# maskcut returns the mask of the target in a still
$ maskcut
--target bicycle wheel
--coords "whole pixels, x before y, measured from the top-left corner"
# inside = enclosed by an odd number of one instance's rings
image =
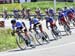
[[[52,31],[51,32],[51,33],[54,39],[57,40],[58,38],[56,34]]]
[[[35,48],[36,46],[36,44],[34,38],[30,33],[29,36],[30,45],[33,45],[30,47]]]
[[[50,41],[50,39],[47,33],[45,32],[42,33],[45,35],[45,39],[48,41]]]
[[[16,42],[18,46],[21,50],[26,49],[26,45],[25,40],[22,35],[18,35],[20,36],[16,36]]]
[[[71,32],[69,27],[65,25],[64,24],[64,29],[67,35],[71,35]]]
[[[37,34],[36,32],[35,37],[36,41],[40,44],[38,45],[42,45],[43,43],[42,37],[40,33]]]

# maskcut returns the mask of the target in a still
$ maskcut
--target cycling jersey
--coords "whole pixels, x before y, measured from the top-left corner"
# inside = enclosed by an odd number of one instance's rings
[[[47,27],[49,22],[52,29],[54,25],[55,26],[56,25],[54,19],[53,21],[53,17],[47,17],[46,21],[46,25]]]
[[[12,27],[12,28],[14,31],[16,26],[16,28],[24,27],[23,26],[22,22],[16,22],[15,27],[13,24]]]
[[[64,16],[67,16],[68,9],[65,10],[61,12],[64,13]]]
[[[74,13],[70,10],[67,11],[67,16],[71,19],[75,18],[74,17]]]
[[[62,20],[60,19],[64,18],[64,14],[62,13],[58,15],[58,20]]]
[[[62,13],[58,15],[58,20],[62,22],[66,22],[64,17],[66,16]]]
[[[46,19],[46,22],[48,22],[52,23],[53,22],[53,18],[51,17],[50,17]]]
[[[39,20],[36,18],[32,19],[30,22],[30,27],[32,24],[36,24],[39,23]]]

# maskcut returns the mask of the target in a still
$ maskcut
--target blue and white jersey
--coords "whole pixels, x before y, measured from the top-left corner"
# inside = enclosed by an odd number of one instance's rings
[[[14,25],[12,25],[12,29],[15,30],[15,28],[23,27],[23,26],[22,22],[16,21],[16,24]]]
[[[73,13],[72,10],[68,10],[66,14],[67,14],[68,17],[68,14]]]
[[[49,23],[47,22],[52,23],[54,21],[53,18],[54,17],[49,17],[46,19],[46,23]]]
[[[30,22],[30,27],[32,24],[36,24],[39,23],[39,20],[36,18],[32,19]]]
[[[70,10],[67,9],[63,11],[65,17],[66,15],[67,17],[67,12]]]
[[[58,20],[62,20],[60,19],[64,18],[65,14],[63,13],[62,13],[58,15]]]

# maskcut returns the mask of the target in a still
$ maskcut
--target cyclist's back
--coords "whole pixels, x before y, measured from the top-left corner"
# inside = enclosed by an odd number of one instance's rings
[[[68,15],[69,19],[73,19],[74,17],[74,13],[70,10],[67,11],[67,17]]]
[[[54,21],[53,17],[46,17],[46,25],[47,27],[48,23],[50,23],[50,27],[53,28],[55,25],[56,27],[55,20]]]
[[[14,30],[16,29],[14,28],[21,29],[24,27],[25,27],[25,26],[24,22],[20,21],[16,21],[15,19],[13,20],[11,20],[12,28]]]

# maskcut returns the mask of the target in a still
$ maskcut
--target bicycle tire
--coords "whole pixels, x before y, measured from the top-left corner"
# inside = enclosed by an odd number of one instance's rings
[[[16,42],[19,48],[22,50],[26,49],[26,45],[25,40],[22,35],[16,37]],[[22,43],[20,43],[21,40]],[[23,44],[23,45],[22,46],[22,44]]]
[[[53,32],[52,30],[51,33],[54,39],[57,40],[58,38],[57,37]]]
[[[42,33],[44,34],[47,41],[50,41],[50,39],[47,33],[45,32]]]
[[[35,40],[33,36],[30,34],[29,35],[29,36],[31,43],[29,43],[33,45],[32,48],[35,48],[36,46]]]
[[[70,28],[69,28],[65,25],[64,24],[64,29],[67,35],[71,35],[71,33]]]
[[[35,37],[35,38],[39,45],[42,45],[42,37],[38,34],[36,32]]]

